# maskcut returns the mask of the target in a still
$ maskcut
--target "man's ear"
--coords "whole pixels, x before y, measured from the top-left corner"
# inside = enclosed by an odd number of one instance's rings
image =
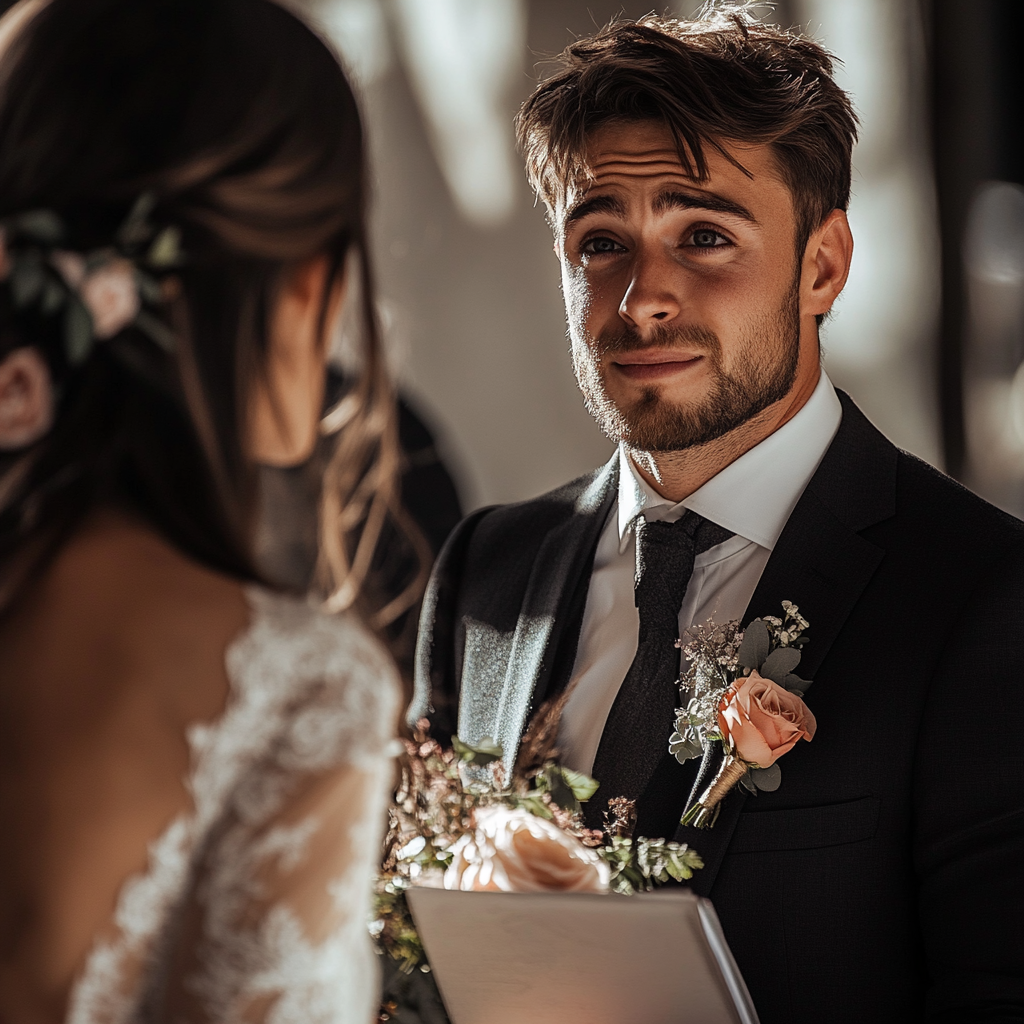
[[[846,213],[837,209],[832,211],[819,228],[814,231],[808,241],[804,254],[801,281],[801,316],[817,316],[827,313],[845,286],[849,274],[854,244]]]

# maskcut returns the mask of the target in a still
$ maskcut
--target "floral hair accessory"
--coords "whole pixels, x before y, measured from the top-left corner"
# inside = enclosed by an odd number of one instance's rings
[[[64,247],[67,233],[62,219],[52,210],[40,209],[14,215],[0,222],[0,284],[8,286],[15,310],[35,308],[46,317],[63,317],[65,356],[73,367],[87,360],[96,342],[110,339],[129,326],[136,327],[167,352],[174,349],[174,332],[145,306],[157,303],[165,296],[164,281],[166,275],[184,263],[178,227],[155,228],[148,219],[157,200],[152,193],[145,193],[136,201],[110,246],[82,254]]]
[[[54,414],[54,399],[49,370],[45,360],[35,348],[23,347],[10,352],[0,363],[0,451],[14,451],[32,444],[47,433],[52,425]]]

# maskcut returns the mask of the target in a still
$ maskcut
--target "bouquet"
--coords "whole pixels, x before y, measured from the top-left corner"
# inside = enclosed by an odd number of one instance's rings
[[[669,751],[681,762],[707,754],[715,743],[721,744],[723,759],[714,780],[684,814],[681,823],[710,828],[717,818],[722,799],[738,783],[751,793],[775,791],[782,781],[778,760],[802,739],[810,741],[816,732],[816,720],[802,699],[812,683],[793,673],[800,661],[809,623],[799,614],[798,606],[783,600],[783,617],[756,619],[743,631],[736,620],[722,625],[710,624],[690,630],[688,641],[678,640],[688,667],[680,681],[681,689],[692,694],[686,707],[677,711],[676,730],[669,740]]]
[[[488,738],[471,745],[455,737],[447,749],[429,736],[427,721],[419,722],[400,759],[401,777],[391,809],[382,865],[375,885],[375,913],[370,929],[385,966],[384,1002],[379,1020],[441,1023],[447,1020],[430,976],[429,966],[404,895],[415,884],[462,890],[521,892],[546,891],[632,893],[691,878],[704,863],[686,844],[633,836],[635,812],[632,800],[610,800],[604,830],[589,830],[582,821],[581,806],[599,788],[596,781],[557,763],[554,740],[564,698],[541,708],[522,741],[512,772],[506,777],[500,747]]]

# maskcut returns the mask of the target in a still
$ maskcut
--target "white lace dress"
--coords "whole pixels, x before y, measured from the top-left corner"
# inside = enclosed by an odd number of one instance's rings
[[[219,721],[190,728],[192,812],[177,819],[151,846],[148,871],[124,885],[116,911],[116,936],[96,944],[72,993],[67,1024],[137,1024],[154,1022],[304,1024],[369,1024],[378,994],[376,966],[367,931],[371,877],[380,846],[392,765],[399,690],[396,672],[382,648],[353,617],[327,617],[299,601],[250,587],[251,624],[226,652],[231,695]]]

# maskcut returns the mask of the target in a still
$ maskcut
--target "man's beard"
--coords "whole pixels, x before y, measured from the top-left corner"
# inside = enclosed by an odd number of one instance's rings
[[[695,325],[679,328],[659,328],[652,337],[642,341],[635,328],[624,323],[620,329],[600,335],[595,345],[587,344],[581,356],[577,345],[573,355],[576,374],[587,407],[605,434],[616,443],[623,442],[639,451],[658,452],[679,451],[706,444],[732,431],[787,395],[795,382],[799,356],[800,327],[798,283],[794,283],[778,312],[759,317],[734,358],[736,369],[730,374],[723,369],[722,347],[718,336],[708,328]],[[603,357],[651,348],[682,349],[699,352],[706,362],[709,383],[706,395],[682,406],[662,399],[658,385],[643,387],[640,397],[626,406],[617,407],[607,393]]]

